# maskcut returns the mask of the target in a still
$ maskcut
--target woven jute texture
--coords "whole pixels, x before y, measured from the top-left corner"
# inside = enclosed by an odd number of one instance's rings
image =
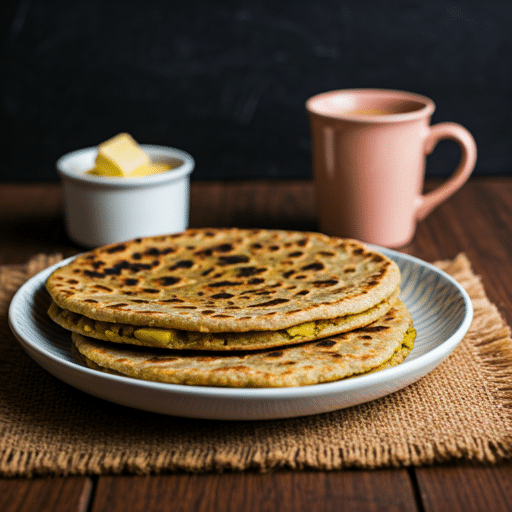
[[[267,471],[280,468],[332,470],[346,468],[367,468],[416,466],[455,460],[495,463],[512,455],[512,391],[511,382],[512,342],[509,329],[496,308],[488,299],[478,277],[473,274],[468,258],[462,254],[453,260],[435,263],[465,286],[474,303],[474,319],[468,333],[452,354],[432,372],[416,383],[398,392],[373,402],[330,413],[293,419],[249,422],[228,422],[185,419],[148,413],[108,403],[81,392],[59,381],[43,370],[24,353],[8,327],[7,310],[11,298],[22,283],[37,272],[59,260],[59,255],[39,255],[25,265],[0,267],[0,475],[17,476],[126,473],[143,474],[180,471],[203,472],[238,470]]]

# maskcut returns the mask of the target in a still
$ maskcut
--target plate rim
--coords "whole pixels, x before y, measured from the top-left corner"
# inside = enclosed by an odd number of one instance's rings
[[[463,318],[454,333],[437,346],[409,361],[405,361],[400,365],[377,372],[358,376],[354,378],[304,386],[273,388],[228,388],[209,386],[194,386],[182,384],[174,384],[140,380],[127,376],[108,374],[91,369],[77,362],[69,361],[49,352],[45,347],[26,339],[18,329],[17,306],[30,288],[34,288],[34,282],[44,287],[45,277],[55,269],[68,263],[80,255],[71,256],[39,272],[27,280],[17,291],[9,304],[8,317],[9,326],[19,343],[29,356],[47,371],[59,379],[64,380],[39,362],[39,358],[50,360],[55,365],[59,365],[67,370],[85,374],[89,378],[155,392],[166,392],[194,398],[217,398],[223,400],[276,400],[313,398],[331,393],[348,393],[356,391],[365,386],[378,386],[401,376],[414,374],[434,363],[432,368],[417,378],[420,378],[437,366],[453,351],[463,338],[471,324],[474,312],[471,300],[465,289],[451,276],[434,265],[414,256],[390,249],[369,244],[365,244],[393,259],[404,259],[416,266],[426,268],[439,275],[453,286],[462,298],[465,310]],[[136,410],[142,407],[132,405]],[[34,357],[34,352],[40,357]],[[53,341],[45,337],[50,343]]]

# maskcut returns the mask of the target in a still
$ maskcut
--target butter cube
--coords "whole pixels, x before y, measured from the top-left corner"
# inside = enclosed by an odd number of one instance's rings
[[[121,176],[128,177],[141,176],[152,173],[150,157],[145,154],[135,140],[128,133],[120,133],[114,137],[100,144],[95,162],[95,174],[110,176]]]

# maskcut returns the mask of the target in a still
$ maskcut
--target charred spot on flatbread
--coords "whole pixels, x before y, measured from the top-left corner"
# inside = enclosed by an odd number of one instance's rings
[[[415,335],[411,316],[404,304],[398,301],[392,309],[394,315],[386,315],[369,326],[322,340],[251,352],[218,352],[207,354],[191,351],[177,351],[170,354],[164,350],[136,347],[121,347],[73,333],[72,338],[82,361],[94,369],[136,378],[174,384],[240,387],[282,387],[311,385],[339,380],[385,369],[402,363],[413,347]]]
[[[392,260],[357,241],[336,238],[316,233],[272,230],[212,229],[191,229],[179,234],[142,238],[99,248],[76,258],[71,263],[54,271],[47,281],[47,288],[53,299],[60,307],[99,321],[109,321],[144,326],[150,317],[152,326],[204,332],[227,332],[274,331],[306,322],[362,313],[387,299],[398,289],[400,278],[398,267]],[[240,308],[227,313],[225,301],[228,297]],[[128,304],[122,308],[108,307],[118,303]],[[182,300],[180,308],[172,304],[175,299]],[[212,309],[210,316],[200,312]]]

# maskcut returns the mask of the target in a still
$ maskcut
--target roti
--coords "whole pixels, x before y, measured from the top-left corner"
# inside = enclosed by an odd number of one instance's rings
[[[361,313],[332,319],[311,321],[284,329],[269,331],[230,332],[218,333],[206,333],[166,328],[142,327],[119,323],[96,321],[79,314],[62,309],[53,302],[48,311],[49,316],[59,325],[73,332],[98,339],[118,343],[174,349],[205,350],[256,350],[264,348],[303,342],[351,330],[371,323],[385,314],[396,301],[398,297],[398,290],[389,299],[385,299],[377,305]]]
[[[131,347],[100,341],[74,333],[71,338],[82,361],[93,369],[144,380],[175,384],[245,388],[303,386],[335,381],[374,371],[379,371],[402,363],[412,349],[416,335],[410,313],[402,302],[398,301],[384,316],[370,325],[353,331],[307,343],[258,351],[216,352],[173,351],[138,347]]]
[[[195,229],[172,235],[142,238],[102,247],[79,256],[68,264],[55,270],[47,280],[46,286],[56,306],[52,318],[63,318],[60,309],[96,322],[108,322],[108,326],[94,325],[94,333],[112,331],[111,326],[143,327],[153,331],[135,338],[141,344],[160,344],[155,329],[162,329],[174,334],[185,330],[196,335],[207,333],[210,337],[188,335],[187,341],[169,343],[168,348],[192,347],[198,349],[209,346],[219,350],[223,346],[232,349],[251,345],[247,340],[255,340],[254,332],[260,332],[262,343],[254,341],[253,348],[275,344],[294,343],[364,326],[387,312],[399,290],[400,273],[396,264],[384,255],[355,240],[341,239],[317,233],[276,230],[247,230],[233,229]],[[76,327],[79,323],[76,317],[60,323],[65,327],[83,334],[92,334]],[[244,341],[231,344],[225,338],[214,334],[247,333],[236,339]],[[128,341],[123,335],[114,341],[133,343],[133,335]],[[281,335],[265,336],[261,333],[281,331]],[[192,338],[200,341],[190,344]]]

